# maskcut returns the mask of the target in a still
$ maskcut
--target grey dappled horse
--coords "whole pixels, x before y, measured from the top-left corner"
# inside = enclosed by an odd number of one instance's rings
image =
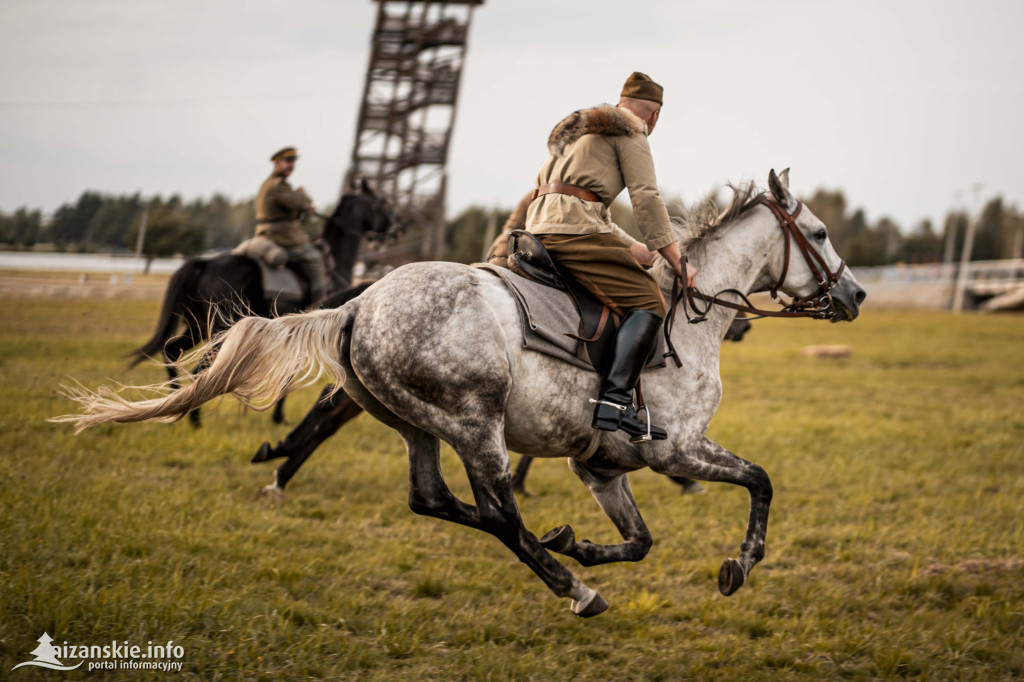
[[[485,271],[454,263],[424,262],[398,268],[340,309],[318,311],[275,319],[245,318],[216,340],[214,362],[184,390],[133,403],[110,389],[72,391],[83,413],[57,418],[76,423],[79,430],[104,422],[178,419],[194,407],[225,392],[264,408],[289,391],[328,375],[368,412],[402,434],[409,455],[409,503],[414,511],[493,533],[558,596],[570,598],[573,614],[592,617],[607,608],[607,603],[550,553],[559,552],[585,565],[642,560],[653,542],[639,512],[625,474],[646,467],[665,475],[731,483],[748,488],[751,501],[747,529],[737,558],[726,559],[719,574],[719,590],[728,596],[737,590],[763,556],[772,485],[766,472],[704,436],[720,401],[719,346],[735,312],[717,305],[700,324],[675,324],[671,335],[683,367],[647,372],[642,387],[651,413],[669,434],[668,440],[634,445],[625,433],[593,430],[588,398],[598,393],[598,375],[523,348],[516,305],[501,281]],[[746,293],[777,287],[792,297],[808,298],[822,290],[804,258],[785,258],[790,239],[775,215],[748,190],[736,194],[730,207],[699,236],[678,225],[680,242],[699,271],[698,284],[705,293],[734,288]],[[624,542],[606,545],[577,540],[571,526],[560,526],[539,539],[523,525],[512,491],[508,449],[536,457],[565,457],[617,528]],[[440,440],[450,443],[466,469],[476,506],[456,498],[443,480],[439,463]],[[834,321],[855,319],[865,294],[847,268],[829,292]],[[813,246],[832,273],[840,272],[841,260],[828,241],[825,226],[804,207],[794,227]],[[791,215],[800,207],[788,190],[788,175],[771,172],[769,179],[771,197]],[[670,267],[659,261],[655,272],[667,294],[673,282]]]

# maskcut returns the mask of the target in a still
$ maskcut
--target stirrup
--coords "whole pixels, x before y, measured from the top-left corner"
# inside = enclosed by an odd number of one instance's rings
[[[645,420],[647,428],[646,434],[631,439],[631,442],[638,444],[651,442],[653,439],[651,433],[651,422],[652,422],[649,408],[644,403],[636,411],[638,418],[640,410],[644,410],[646,419]]]
[[[609,406],[614,408],[622,412],[626,412],[629,407],[608,401],[595,399],[591,398],[588,403],[595,404],[601,404]]]

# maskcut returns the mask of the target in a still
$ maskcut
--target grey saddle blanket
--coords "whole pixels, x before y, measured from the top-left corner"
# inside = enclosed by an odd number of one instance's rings
[[[515,300],[522,324],[523,334],[523,347],[560,359],[583,369],[594,370],[584,343],[566,334],[578,334],[581,318],[568,292],[544,285],[519,275],[506,268],[485,264],[475,264],[474,267],[486,270],[501,279]],[[648,369],[665,366],[663,337],[659,336],[658,346],[651,362],[647,364]]]
[[[257,259],[260,268],[265,299],[270,300],[298,303],[303,300],[304,292],[298,276],[291,270],[285,267],[275,268],[269,267],[263,260]]]
[[[265,237],[255,237],[244,241],[232,251],[232,254],[246,256],[255,261],[259,265],[265,300],[298,303],[302,301],[304,293],[298,276],[285,266],[287,259],[287,251]]]

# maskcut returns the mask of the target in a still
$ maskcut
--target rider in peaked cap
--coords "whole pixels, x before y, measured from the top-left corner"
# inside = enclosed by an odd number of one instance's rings
[[[313,212],[313,203],[302,188],[293,189],[286,179],[293,173],[298,155],[295,147],[284,147],[273,154],[270,159],[274,164],[272,174],[261,184],[256,201],[256,236],[267,237],[288,252],[288,262],[293,263],[309,280],[311,304],[316,305],[326,294],[326,271],[321,254],[312,244],[300,224],[300,219]]]
[[[557,262],[622,320],[613,343],[613,356],[602,369],[602,381],[593,416],[592,427],[610,431],[622,429],[638,440],[646,436],[649,427],[652,439],[665,439],[666,431],[639,420],[632,396],[643,368],[653,354],[665,311],[665,302],[655,278],[641,266],[652,264],[654,250],[669,261],[677,277],[692,284],[696,271],[684,262],[658,188],[648,138],[655,128],[663,102],[663,88],[644,73],[634,72],[624,83],[617,106],[605,105],[576,111],[557,124],[548,138],[549,156],[540,169],[526,219],[526,230],[536,235]],[[639,243],[612,222],[609,207],[622,190],[627,188],[643,241]]]

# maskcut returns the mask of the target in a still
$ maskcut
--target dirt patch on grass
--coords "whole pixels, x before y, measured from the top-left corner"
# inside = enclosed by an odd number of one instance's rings
[[[952,565],[940,564],[932,564],[924,570],[924,575],[940,575],[948,573],[960,573],[977,574],[991,572],[1002,574],[1020,572],[1024,572],[1024,559],[1018,558],[1005,558],[1001,559],[967,559],[959,561]]]

